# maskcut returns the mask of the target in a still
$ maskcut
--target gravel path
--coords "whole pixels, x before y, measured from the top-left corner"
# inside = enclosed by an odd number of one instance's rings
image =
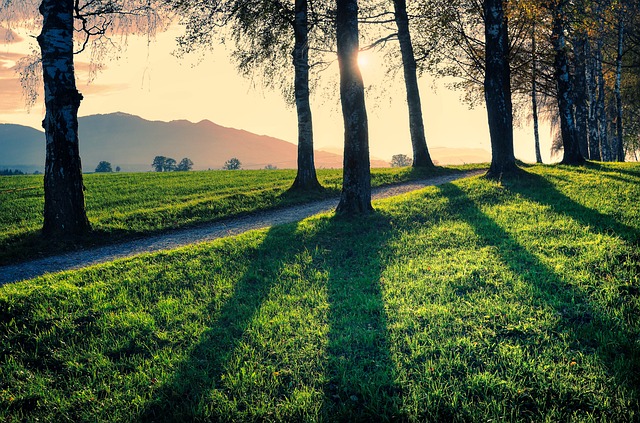
[[[285,208],[267,211],[219,221],[203,226],[173,231],[172,232],[86,250],[81,250],[13,265],[0,266],[0,286],[7,283],[33,278],[45,274],[80,268],[146,253],[173,249],[183,246],[239,234],[251,230],[298,221],[318,213],[331,211],[337,206],[338,198],[334,198]],[[376,188],[371,191],[374,200],[385,198],[417,190],[428,186],[445,184],[452,181],[486,172],[484,169],[437,177]]]

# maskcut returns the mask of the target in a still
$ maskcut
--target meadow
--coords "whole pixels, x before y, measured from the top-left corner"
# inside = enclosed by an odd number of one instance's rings
[[[636,164],[592,164],[583,167],[527,166],[519,178],[495,182],[476,177],[373,203],[377,212],[365,218],[350,220],[326,214],[286,225],[165,252],[146,255],[0,287],[0,421],[450,421],[623,422],[640,420],[640,166]]]
[[[94,232],[85,238],[68,241],[43,240],[40,236],[44,199],[42,175],[0,176],[0,265],[72,249],[87,247],[210,222],[220,219],[339,195],[342,179],[341,170],[318,170],[318,177],[324,188],[323,192],[308,194],[288,191],[295,178],[295,170],[245,171],[207,171],[191,172],[86,174],[84,180],[87,213]],[[372,187],[448,173],[471,166],[452,168],[439,168],[423,171],[406,168],[373,169],[372,174]]]

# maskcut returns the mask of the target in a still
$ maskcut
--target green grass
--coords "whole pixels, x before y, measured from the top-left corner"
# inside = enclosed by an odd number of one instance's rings
[[[326,191],[310,195],[287,191],[295,178],[295,170],[224,172],[220,171],[122,174],[90,174],[84,176],[87,214],[94,232],[85,238],[68,241],[45,240],[40,237],[44,200],[42,176],[0,176],[0,265],[76,248],[102,244],[152,233],[215,221],[224,218],[338,195],[341,185],[341,170],[319,170],[318,176]],[[451,172],[453,168],[439,168],[431,170],[417,170],[409,168],[372,170],[372,185],[377,186]]]
[[[623,422],[640,420],[640,168],[639,164],[583,166],[579,168],[531,166],[521,178],[500,183],[474,178],[375,203],[377,213],[364,219],[347,220],[325,215],[292,224],[168,252],[149,255],[0,287],[0,420],[11,421],[381,421],[460,421]]]

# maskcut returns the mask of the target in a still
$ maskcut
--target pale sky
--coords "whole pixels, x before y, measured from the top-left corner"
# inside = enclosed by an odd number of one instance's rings
[[[174,28],[168,32],[160,34],[148,44],[147,38],[129,37],[126,49],[116,58],[108,59],[105,68],[91,83],[87,84],[89,55],[84,53],[76,57],[79,89],[85,96],[79,111],[80,116],[120,111],[140,116],[146,119],[166,121],[184,119],[194,122],[207,119],[221,125],[279,138],[296,144],[297,132],[295,108],[286,104],[280,93],[261,88],[259,80],[251,81],[237,75],[224,46],[201,57],[197,55],[179,59],[172,55],[180,28]],[[387,160],[397,153],[411,154],[404,85],[400,75],[394,80],[384,79],[381,67],[382,58],[369,53],[361,65],[365,85],[378,87],[367,91],[371,156]],[[434,92],[432,78],[421,77],[420,85],[428,147],[459,147],[490,149],[486,111],[483,106],[470,111],[460,100],[460,93],[448,89],[441,81]],[[36,47],[34,38],[24,33],[21,41],[0,45],[0,122],[22,124],[41,129],[44,107],[41,100],[28,112],[25,108],[18,78],[12,67],[22,54]],[[343,138],[342,120],[337,94],[337,68],[335,64],[323,74],[329,85],[311,99],[316,148],[342,148]],[[532,128],[526,127],[515,131],[516,156],[523,161],[534,161]],[[541,130],[543,160],[549,161],[549,129],[544,125]]]

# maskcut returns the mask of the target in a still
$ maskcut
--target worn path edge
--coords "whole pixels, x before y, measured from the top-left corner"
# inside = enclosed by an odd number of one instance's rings
[[[254,213],[248,215],[221,220],[202,226],[178,230],[166,233],[90,249],[76,251],[11,265],[0,266],[0,285],[34,278],[45,274],[78,269],[142,254],[174,249],[192,244],[210,241],[220,238],[237,235],[252,230],[265,228],[277,225],[295,222],[317,214],[331,211],[337,206],[338,197],[294,206]],[[428,186],[440,185],[486,172],[486,170],[474,170],[466,172],[395,184],[371,189],[374,201],[418,190]]]

